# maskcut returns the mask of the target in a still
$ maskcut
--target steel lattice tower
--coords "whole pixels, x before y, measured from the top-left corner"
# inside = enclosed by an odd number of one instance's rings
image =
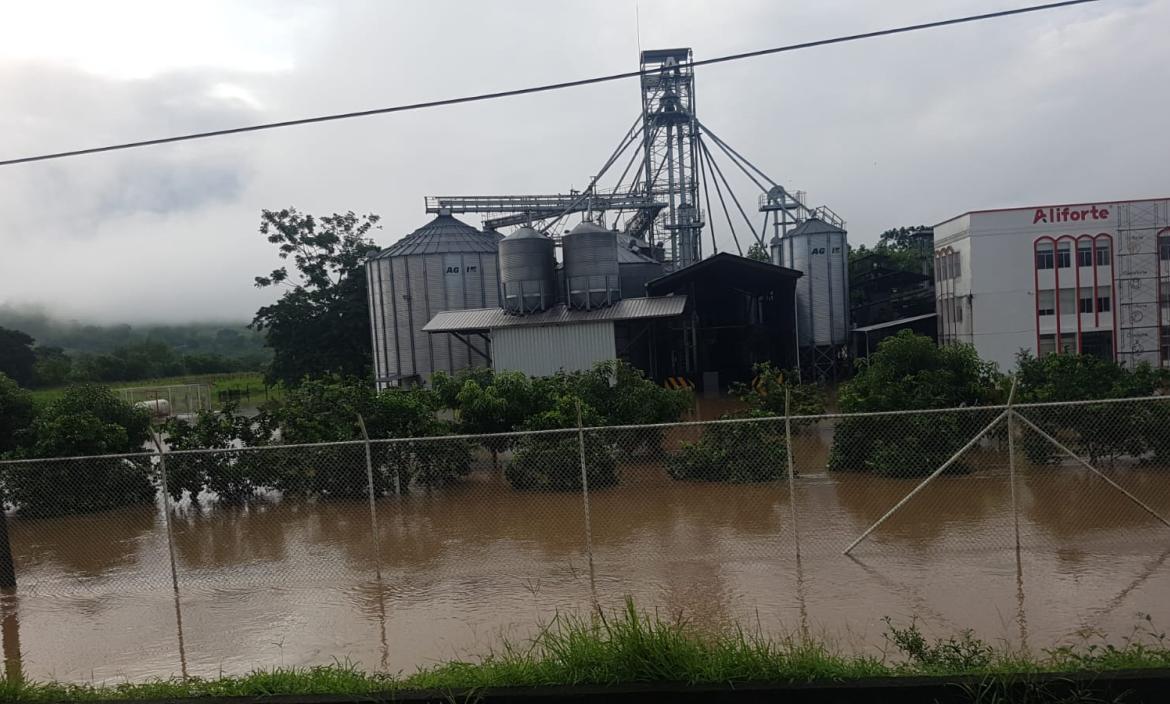
[[[642,51],[640,60],[643,121],[644,173],[644,190],[649,197],[657,197],[668,204],[667,210],[647,235],[651,242],[668,240],[673,266],[679,269],[701,259],[700,233],[703,223],[698,205],[697,148],[698,125],[695,117],[694,78],[691,49],[687,48]]]

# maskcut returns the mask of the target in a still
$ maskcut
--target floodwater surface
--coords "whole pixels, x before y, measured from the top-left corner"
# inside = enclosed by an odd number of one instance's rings
[[[504,638],[523,638],[556,614],[587,613],[593,603],[616,609],[628,595],[644,609],[714,627],[737,623],[775,635],[808,635],[829,639],[843,649],[875,652],[885,648],[883,616],[904,623],[915,617],[930,635],[949,635],[970,627],[985,639],[1039,649],[1100,633],[1118,640],[1150,613],[1156,625],[1170,623],[1170,529],[1102,479],[1077,466],[1020,467],[1014,497],[1003,453],[976,451],[975,473],[936,478],[847,557],[842,551],[920,481],[826,472],[827,437],[814,427],[797,436],[795,502],[790,502],[787,482],[736,484],[675,482],[658,462],[624,463],[620,486],[590,492],[588,541],[582,494],[514,492],[486,459],[468,480],[440,491],[379,499],[376,545],[367,501],[262,500],[245,507],[178,505],[173,522],[177,594],[172,579],[164,514],[158,506],[55,519],[9,519],[20,589],[0,600],[4,661],[32,677],[79,681],[246,672],[253,668],[353,661],[365,668],[396,672],[484,654]],[[1170,514],[1170,470],[1126,466],[1107,474],[1158,513]]]

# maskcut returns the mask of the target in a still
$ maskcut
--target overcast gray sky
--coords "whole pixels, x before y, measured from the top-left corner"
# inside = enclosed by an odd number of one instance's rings
[[[844,216],[853,244],[871,242],[888,226],[936,222],[968,209],[1169,195],[1170,115],[1170,0],[1111,0],[1074,8],[700,68],[696,89],[698,117],[773,177]],[[385,218],[376,238],[383,247],[425,222],[424,195],[554,192],[586,184],[640,109],[636,79],[553,93],[92,156],[0,168],[0,302],[42,305],[85,321],[246,319],[275,294],[251,287],[277,260],[257,230],[259,210],[292,205],[312,213],[377,212]],[[0,158],[474,93],[636,69],[639,43],[634,0],[595,1],[391,2],[85,2],[3,0],[0,6]],[[1028,4],[1033,1],[639,0],[641,47],[692,46],[697,58]],[[737,180],[737,191],[754,202],[755,192]]]

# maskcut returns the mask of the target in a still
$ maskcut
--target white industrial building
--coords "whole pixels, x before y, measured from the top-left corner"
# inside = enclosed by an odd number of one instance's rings
[[[532,376],[549,376],[561,372],[587,371],[598,363],[616,359],[628,353],[628,349],[650,321],[677,318],[685,312],[687,296],[665,296],[654,298],[630,298],[620,300],[603,308],[576,310],[562,303],[525,315],[510,314],[502,307],[441,312],[424,326],[424,332],[453,335],[461,339],[496,371],[519,371]]]
[[[1013,369],[1017,353],[1023,348],[1041,356],[1058,350],[1101,355],[1131,367],[1141,362],[1170,367],[1170,198],[971,211],[934,226],[936,298],[940,344],[961,342],[973,344],[982,358],[996,362],[1003,370]]]

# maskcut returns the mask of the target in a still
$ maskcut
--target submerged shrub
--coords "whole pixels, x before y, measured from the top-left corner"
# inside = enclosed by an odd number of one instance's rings
[[[883,341],[869,360],[859,360],[857,376],[840,388],[839,400],[842,411],[848,413],[935,409],[986,405],[1001,400],[1001,378],[993,363],[982,361],[970,345],[950,345],[939,347],[929,338],[903,331]],[[840,471],[866,471],[893,477],[914,477],[932,473],[996,416],[993,412],[965,412],[845,417],[836,427],[828,467]],[[952,472],[968,471],[960,462],[951,467]]]
[[[84,460],[66,460],[46,459],[39,462],[6,466],[3,477],[6,499],[14,504],[21,514],[31,516],[55,516],[107,510],[122,506],[149,503],[155,499],[154,468],[148,456],[130,457],[96,457]],[[106,386],[82,385],[69,388],[62,397],[50,403],[39,412],[23,436],[22,445],[13,455],[20,458],[47,458],[144,452],[151,435],[149,413],[121,400]]]
[[[680,451],[667,458],[667,471],[674,479],[696,481],[749,482],[770,481],[787,476],[787,450],[783,420],[769,417],[758,411],[739,418],[736,422],[714,423],[706,426],[700,439],[695,443],[683,443]],[[724,416],[724,420],[734,420],[733,416]],[[747,420],[742,418],[759,418],[759,420]]]
[[[919,477],[929,475],[946,462],[994,416],[981,412],[956,412],[883,416],[845,417],[836,427],[828,464],[829,469],[840,471],[865,471],[888,477]],[[970,466],[959,459],[947,469],[948,475],[969,472]]]
[[[514,489],[524,490],[577,491],[582,489],[581,454],[582,440],[575,432],[529,434],[521,437],[512,460],[505,469],[505,476]],[[611,447],[598,432],[586,432],[583,438],[587,480],[591,489],[613,486],[618,483],[617,463]],[[548,430],[577,427],[578,406],[581,413],[581,423],[588,426],[595,425],[599,416],[592,408],[569,396],[557,397],[553,409],[532,418],[526,425],[527,430]]]
[[[220,501],[228,503],[242,503],[253,497],[260,490],[271,487],[275,475],[273,458],[262,452],[240,450],[266,444],[271,434],[267,416],[262,415],[255,419],[238,414],[238,404],[227,403],[220,411],[201,411],[191,420],[172,418],[164,425],[168,444],[172,450],[218,449],[222,451],[170,454],[167,458],[167,488],[173,499],[179,502],[186,494],[193,503],[199,503],[201,492],[210,492]]]

